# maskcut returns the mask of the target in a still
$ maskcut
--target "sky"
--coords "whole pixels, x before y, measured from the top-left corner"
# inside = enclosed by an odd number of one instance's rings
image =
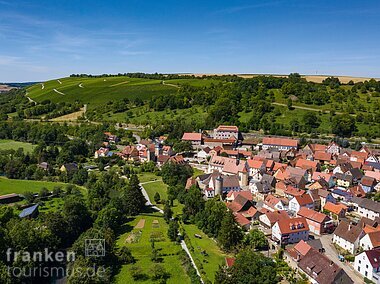
[[[152,0],[98,1],[50,0],[46,1],[0,0],[0,82],[16,82],[39,81],[68,76],[73,73],[84,73],[93,74],[134,72],[185,73],[235,73],[288,74],[292,72],[308,74],[345,75],[380,78],[380,1],[376,0],[252,0],[248,1],[234,0]]]

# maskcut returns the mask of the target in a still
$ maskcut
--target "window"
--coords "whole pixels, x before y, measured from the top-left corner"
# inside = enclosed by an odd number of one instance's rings
[[[361,260],[357,261],[360,263],[358,264],[361,264]]]
[[[366,270],[365,272],[365,276],[368,276],[368,272]]]
[[[368,265],[366,265],[366,268],[368,268]]]

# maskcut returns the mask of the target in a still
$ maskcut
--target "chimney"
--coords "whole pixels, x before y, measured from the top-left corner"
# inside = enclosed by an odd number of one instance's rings
[[[350,231],[352,227],[351,222],[348,227],[348,231]]]

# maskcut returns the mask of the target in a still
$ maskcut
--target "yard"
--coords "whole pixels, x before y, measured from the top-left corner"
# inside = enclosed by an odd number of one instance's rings
[[[132,254],[136,260],[135,264],[123,265],[119,273],[116,277],[116,283],[134,283],[131,272],[135,265],[142,269],[142,272],[148,276],[151,275],[150,270],[155,263],[151,261],[151,253],[152,251],[150,238],[155,238],[155,248],[159,250],[159,253],[162,258],[162,262],[160,263],[170,275],[170,277],[166,283],[190,283],[190,280],[181,264],[177,253],[182,250],[179,245],[169,240],[167,236],[167,232],[168,226],[160,213],[156,212],[157,213],[148,213],[139,215],[133,220],[124,225],[124,233],[120,235],[117,241],[117,246],[120,247],[126,246],[131,250]],[[139,281],[139,283],[152,283],[152,279],[147,279],[145,280]]]
[[[24,149],[24,152],[32,152],[36,146],[37,145],[33,145],[30,143],[22,142],[11,140],[0,140],[0,150],[17,150],[20,148]]]

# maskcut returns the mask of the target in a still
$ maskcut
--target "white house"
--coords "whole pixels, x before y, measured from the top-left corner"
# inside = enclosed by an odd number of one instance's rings
[[[338,226],[335,230],[333,234],[333,242],[343,249],[351,253],[353,255],[359,246],[359,243],[360,239],[364,234],[363,229],[359,226],[355,226],[345,221],[341,221]]]
[[[288,208],[288,203],[287,199],[283,198],[279,198],[274,196],[274,195],[269,194],[265,199],[263,204],[263,208],[265,208],[271,211],[280,210],[287,210]]]
[[[301,240],[307,241],[309,237],[309,227],[307,223],[306,219],[301,217],[302,218],[295,218],[279,220],[280,221],[276,222],[272,228],[272,238],[277,241],[281,244],[286,244],[297,243]]]
[[[372,232],[368,232],[365,236],[360,239],[359,243],[361,248],[363,248],[363,250],[368,250],[380,247],[380,231],[374,231]]]
[[[363,217],[370,218],[368,219],[374,220],[375,218],[380,216],[380,203],[366,198],[364,198],[352,197],[352,202],[354,206],[357,213]]]
[[[273,138],[265,137],[264,139],[263,137],[262,148],[263,150],[267,150],[273,148],[282,151],[293,149],[297,149],[298,147],[298,140],[283,138]]]
[[[293,197],[289,202],[289,210],[293,212],[298,213],[301,207],[305,207],[310,209],[314,209],[314,202],[309,194],[304,194],[302,195]]]
[[[354,263],[354,269],[364,276],[372,281],[377,284],[380,284],[380,250],[378,249],[374,249],[372,250],[368,250],[356,255]]]
[[[254,180],[261,180],[263,173],[265,173],[266,167],[265,163],[264,161],[249,159],[248,158],[247,162],[249,170],[249,176]]]
[[[233,126],[221,125],[217,127],[219,128],[214,129],[214,138],[217,139],[227,139],[232,137],[237,139],[239,131],[237,126]]]

